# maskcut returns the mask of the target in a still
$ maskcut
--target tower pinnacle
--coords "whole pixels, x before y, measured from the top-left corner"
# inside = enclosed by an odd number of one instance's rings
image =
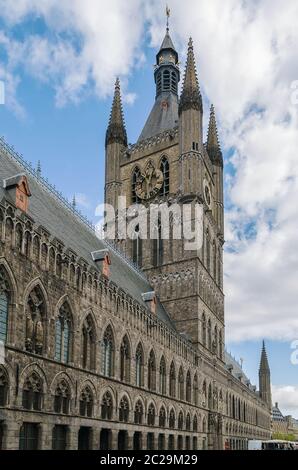
[[[259,371],[259,383],[260,395],[263,400],[268,406],[270,409],[272,405],[271,390],[271,386],[270,371],[267,354],[264,339],[263,341],[260,364]]]
[[[220,144],[218,136],[217,125],[216,121],[215,110],[213,105],[212,103],[210,110],[210,115],[208,131],[207,144],[207,150],[210,157],[214,164],[215,163],[219,163],[222,167],[223,163],[222,153],[221,151]]]
[[[109,123],[106,134],[106,145],[117,142],[127,146],[127,135],[125,127],[122,107],[120,87],[120,83],[119,78],[116,79],[115,88],[113,102],[110,117]]]
[[[187,59],[184,78],[183,87],[180,100],[179,109],[179,114],[183,111],[189,109],[194,109],[199,110],[203,112],[202,98],[201,95],[196,70],[192,38],[189,38]]]

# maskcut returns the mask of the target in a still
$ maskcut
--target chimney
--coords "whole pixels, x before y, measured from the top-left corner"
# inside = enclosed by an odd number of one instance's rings
[[[143,300],[146,304],[151,313],[154,314],[156,313],[156,309],[157,301],[155,291],[149,291],[151,292],[143,293],[142,294],[142,298]]]

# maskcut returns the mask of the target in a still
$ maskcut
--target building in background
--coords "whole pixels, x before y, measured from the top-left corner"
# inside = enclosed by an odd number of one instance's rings
[[[106,201],[117,208],[119,195],[126,195],[128,204],[140,202],[147,206],[153,202],[179,205],[200,203],[204,207],[203,225],[204,239],[202,247],[194,252],[184,250],[184,240],[162,239],[159,219],[156,228],[156,238],[141,240],[137,226],[133,239],[113,244],[98,239],[92,226],[41,177],[40,170],[34,171],[4,140],[0,141],[0,338],[5,345],[5,362],[0,367],[0,448],[8,449],[246,449],[248,439],[269,439],[271,434],[271,397],[270,374],[266,351],[263,344],[259,374],[260,390],[251,384],[236,361],[225,352],[225,328],[223,282],[224,207],[223,190],[223,158],[219,142],[214,108],[211,107],[207,142],[203,135],[203,105],[195,65],[193,45],[190,39],[181,97],[177,97],[180,74],[178,55],[167,29],[155,66],[156,97],[151,113],[136,144],[128,146],[121,102],[120,85],[117,79],[111,115],[106,136]]]
[[[298,420],[289,415],[284,417],[279,408],[278,403],[275,404],[272,409],[272,429],[273,437],[278,438],[289,438],[298,441]]]

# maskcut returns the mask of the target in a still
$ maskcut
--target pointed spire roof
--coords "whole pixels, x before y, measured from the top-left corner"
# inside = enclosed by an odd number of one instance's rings
[[[106,145],[117,142],[127,146],[127,135],[124,120],[122,107],[120,87],[120,83],[119,78],[116,79],[115,88],[113,102],[110,117],[109,123],[106,134]]]
[[[270,371],[267,354],[265,345],[265,341],[263,340],[262,350],[261,355],[260,365],[259,370],[260,372],[265,371]]]
[[[210,157],[213,163],[218,163],[222,165],[223,165],[223,160],[218,135],[216,119],[214,106],[212,103],[210,110],[210,115],[208,131],[207,144],[207,150]]]
[[[160,50],[161,51],[167,49],[171,49],[175,51],[176,51],[175,47],[170,36],[169,31],[167,28],[166,34],[161,45]]]
[[[190,38],[188,45],[188,51],[183,86],[180,101],[179,109],[179,113],[185,110],[190,109],[196,109],[202,112],[203,108],[202,99],[199,86],[196,69],[194,54],[192,38]]]

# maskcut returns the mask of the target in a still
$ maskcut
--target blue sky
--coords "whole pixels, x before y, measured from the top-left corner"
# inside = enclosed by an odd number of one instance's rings
[[[226,238],[225,275],[227,347],[236,357],[244,359],[243,368],[256,384],[262,338],[266,339],[274,387],[273,398],[280,402],[283,411],[298,415],[298,366],[290,364],[291,342],[298,338],[297,293],[297,276],[298,262],[296,252],[298,217],[296,203],[298,193],[297,136],[297,107],[290,106],[290,83],[298,77],[298,66],[296,54],[297,30],[291,19],[297,17],[297,2],[290,0],[281,13],[276,0],[244,3],[233,0],[209,2],[202,0],[200,10],[194,0],[187,0],[183,9],[178,0],[169,1],[172,10],[171,33],[183,66],[188,35],[193,35],[201,87],[204,96],[205,122],[210,101],[215,103],[226,164]],[[91,220],[95,220],[95,208],[103,199],[104,169],[104,136],[109,117],[115,76],[120,75],[124,98],[124,110],[129,142],[136,141],[154,100],[153,66],[156,52],[164,34],[164,13],[157,1],[131,0],[125,9],[119,0],[96,2],[77,2],[46,0],[42,6],[36,0],[0,1],[0,78],[6,83],[6,105],[0,105],[0,134],[34,165],[41,160],[42,174],[70,199],[76,193],[79,209]],[[223,24],[217,25],[218,14]]]

